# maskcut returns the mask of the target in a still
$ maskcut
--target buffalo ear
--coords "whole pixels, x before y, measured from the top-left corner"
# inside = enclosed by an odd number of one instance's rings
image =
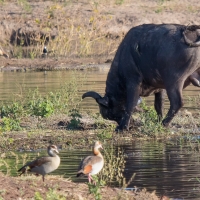
[[[109,105],[109,98],[108,97],[105,97],[97,99],[97,103],[106,107],[110,106]]]

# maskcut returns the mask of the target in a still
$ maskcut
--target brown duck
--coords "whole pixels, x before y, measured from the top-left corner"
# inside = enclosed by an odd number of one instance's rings
[[[94,175],[98,173],[102,170],[104,164],[104,160],[102,155],[100,151],[99,152],[99,148],[102,148],[102,144],[99,141],[95,142],[93,153],[95,154],[92,156],[88,156],[84,159],[82,161],[80,164],[77,174],[77,178],[78,177],[82,175],[87,175],[88,177],[89,182],[93,181],[92,176],[90,175]]]
[[[48,146],[47,150],[49,157],[48,156],[44,157],[41,157],[31,162],[29,162],[17,171],[22,173],[19,175],[21,175],[27,171],[27,167],[29,167],[28,171],[37,175],[41,174],[44,182],[44,176],[49,173],[55,170],[59,167],[60,163],[60,158],[57,154],[59,153],[56,145],[52,145]]]

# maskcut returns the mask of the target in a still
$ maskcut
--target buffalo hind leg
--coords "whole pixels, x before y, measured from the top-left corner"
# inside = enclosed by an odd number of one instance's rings
[[[155,92],[155,96],[154,107],[157,113],[159,122],[161,121],[163,117],[164,103],[165,94],[163,93],[165,93],[164,90],[162,90],[160,91],[156,93]]]
[[[170,88],[168,91],[167,89],[167,93],[170,103],[170,108],[164,120],[162,121],[163,125],[167,127],[171,121],[183,105],[182,96],[182,86],[173,88]]]
[[[119,125],[116,129],[116,131],[119,131],[128,130],[129,128],[130,121],[131,115],[134,109],[137,105],[139,97],[139,85],[140,84],[133,81],[130,83],[126,85],[128,85],[126,89],[127,94],[126,107],[125,113],[121,120],[120,124]]]

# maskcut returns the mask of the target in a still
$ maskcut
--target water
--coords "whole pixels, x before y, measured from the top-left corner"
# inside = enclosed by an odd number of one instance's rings
[[[86,75],[86,80],[80,90],[79,93],[80,97],[84,92],[91,90],[95,91],[103,95],[104,95],[105,91],[105,82],[107,77],[108,69],[109,71],[109,66],[97,70],[89,71],[78,71],[75,73],[72,71],[49,71],[45,73],[43,72],[4,72],[0,72],[0,101],[7,102],[11,100],[13,94],[20,94],[21,90],[24,86],[27,88],[33,89],[38,88],[39,91],[44,94],[51,91],[55,91],[56,89],[60,88],[61,85],[70,80],[72,76],[76,76],[79,83],[83,83],[84,78]],[[200,90],[198,87],[190,86],[184,90],[183,95],[185,101],[189,95],[191,97],[200,94]],[[86,109],[90,108],[92,110],[99,110],[95,100],[91,98],[88,98],[82,101],[82,107]],[[193,109],[197,108],[197,105],[192,105],[187,100],[183,107]],[[146,98],[147,102],[153,105],[153,98],[155,97],[151,96]],[[169,107],[169,102],[166,97],[166,101],[165,105]]]
[[[160,142],[134,142],[133,144],[119,146],[121,147],[126,155],[126,166],[124,176],[129,180],[133,173],[136,173],[136,177],[128,187],[132,188],[132,187],[136,186],[140,188],[146,187],[150,191],[156,190],[159,195],[165,194],[173,198],[200,199],[199,184],[199,165],[200,155],[197,151],[191,150],[191,143],[178,144],[171,142],[166,143]],[[0,101],[7,103],[11,100],[12,94],[20,94],[21,88],[25,86],[33,89],[37,88],[44,94],[50,91],[54,91],[60,87],[60,85],[69,80],[74,76],[74,72],[70,71],[48,71],[47,73],[41,72],[0,72]],[[79,92],[80,97],[85,91],[93,90],[98,92],[103,95],[105,90],[105,82],[109,68],[102,68],[104,69],[93,71],[76,71],[77,81],[81,84],[86,74],[87,80]],[[62,160],[61,166],[53,174],[63,175],[68,178],[69,176],[75,181],[81,181],[75,178],[76,171],[81,158],[91,153],[83,150],[70,151],[72,150],[62,150],[60,155]],[[193,105],[186,101],[188,95],[191,97],[199,94],[199,88],[190,85],[183,93],[185,102],[184,107],[188,109],[199,109],[197,105]],[[82,101],[81,106],[85,109],[89,109],[98,111],[98,107],[93,98],[87,98]],[[146,97],[147,103],[153,104],[153,96],[151,96],[147,98]],[[37,156],[35,153],[27,153],[30,155],[30,159]],[[12,169],[11,173],[14,175],[16,173],[16,169]],[[166,106],[170,106],[168,100],[166,100]],[[7,162],[14,162],[14,156],[13,158]],[[86,181],[86,179],[81,179],[82,181]],[[19,154],[24,155],[24,152]]]
[[[161,142],[145,142],[138,141],[130,144],[122,145],[119,146],[124,153],[126,162],[124,176],[128,182],[133,173],[137,173],[134,179],[128,187],[132,188],[136,186],[139,190],[145,187],[149,191],[151,192],[155,190],[158,195],[162,195],[164,194],[172,198],[185,199],[200,199],[200,181],[198,180],[199,176],[200,158],[199,152],[194,150],[198,143],[191,143],[183,142],[177,143],[169,140],[167,143]],[[76,173],[81,159],[92,153],[90,151],[82,150],[65,150],[60,150],[61,164],[59,168],[51,174],[64,176],[66,178],[70,178],[76,182],[86,182],[87,178],[76,178]],[[22,158],[25,154],[29,155],[28,160],[33,159],[38,156],[38,152],[22,152],[17,154],[20,161],[18,168],[22,166]],[[15,161],[16,156],[12,156],[7,162],[10,163]],[[13,168],[11,172],[14,176],[16,173],[15,164],[12,164]],[[47,153],[44,150],[40,152],[40,156]],[[103,148],[109,148],[108,146]],[[103,150],[101,154],[104,154]]]
[[[131,176],[132,173],[136,173],[136,177],[131,184],[132,188],[134,186],[141,188],[145,187],[150,191],[156,190],[159,195],[165,194],[171,198],[186,199],[200,199],[200,183],[198,179],[199,175],[200,157],[199,152],[191,151],[191,143],[178,144],[171,142],[173,143],[147,142],[138,142],[131,145],[128,145],[123,147],[128,157],[127,160],[125,173],[124,174],[127,179]]]

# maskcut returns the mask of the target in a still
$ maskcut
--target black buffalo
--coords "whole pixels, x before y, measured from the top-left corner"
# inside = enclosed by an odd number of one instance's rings
[[[103,118],[116,121],[119,125],[116,130],[128,129],[131,115],[138,102],[139,96],[148,96],[153,92],[155,96],[155,101],[154,106],[160,120],[163,118],[163,110],[164,90],[165,88],[170,102],[170,108],[166,116],[162,122],[164,126],[168,126],[175,115],[183,105],[182,96],[182,90],[191,83],[195,86],[200,87],[200,26],[195,25],[189,26],[174,24],[162,24],[158,25],[152,24],[145,24],[133,28],[128,32],[118,48],[107,77],[106,86],[106,93],[104,97],[97,93],[92,91],[83,94],[82,98],[89,97],[93,97],[99,105],[100,111]]]

